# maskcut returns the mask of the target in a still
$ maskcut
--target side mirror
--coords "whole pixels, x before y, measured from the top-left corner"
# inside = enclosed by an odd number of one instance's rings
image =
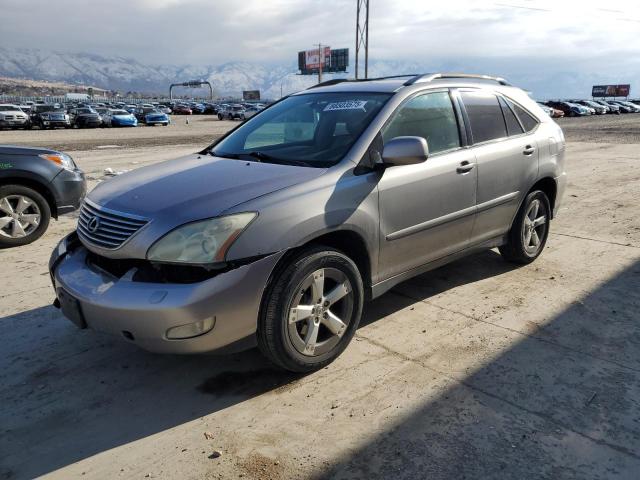
[[[394,138],[385,144],[382,153],[382,159],[385,165],[392,166],[408,165],[422,163],[428,158],[428,145],[425,138],[414,136],[402,136]]]

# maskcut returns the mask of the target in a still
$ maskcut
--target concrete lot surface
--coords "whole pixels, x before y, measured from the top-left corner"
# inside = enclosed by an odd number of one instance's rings
[[[60,237],[75,228],[72,215],[53,223],[45,236],[33,245],[0,252],[1,273],[0,316],[2,328],[0,360],[0,478],[103,479],[127,478],[194,479],[319,479],[458,479],[515,478],[584,479],[637,478],[640,468],[640,157],[637,139],[640,122],[617,118],[568,119],[562,123],[567,127],[569,184],[559,216],[552,223],[547,249],[536,262],[520,269],[504,262],[496,251],[488,251],[410,280],[365,307],[365,317],[351,345],[334,364],[304,378],[273,369],[256,350],[228,356],[166,356],[146,353],[118,339],[75,327],[50,305],[54,297],[47,271],[48,255]],[[0,132],[0,143],[38,143],[46,133],[52,145],[83,145],[83,150],[70,152],[90,176],[92,185],[102,177],[104,168],[129,169],[194,151],[207,143],[204,138],[195,145],[187,133],[170,138],[173,127],[128,130],[157,136],[130,140],[134,148],[97,149],[97,145],[125,143],[116,136],[101,144],[101,131],[84,131],[80,142],[73,131],[45,132]],[[615,132],[610,143],[598,132],[596,143],[585,140],[596,119]],[[196,120],[193,127],[214,135],[224,122]]]

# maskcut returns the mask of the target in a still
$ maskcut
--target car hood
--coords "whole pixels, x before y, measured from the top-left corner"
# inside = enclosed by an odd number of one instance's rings
[[[233,207],[258,197],[320,176],[326,169],[252,162],[194,154],[185,157],[141,168],[118,176],[101,183],[88,195],[89,199],[100,206],[113,210],[145,217],[156,223],[161,222],[169,228],[188,222],[216,216]]]
[[[0,114],[6,115],[10,115],[27,116],[23,111],[11,110],[4,110],[0,109]]]

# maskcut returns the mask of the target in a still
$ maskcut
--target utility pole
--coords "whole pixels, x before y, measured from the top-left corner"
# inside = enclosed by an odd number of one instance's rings
[[[369,20],[369,0],[356,0],[357,4],[356,33],[355,67],[355,78],[359,79],[359,68],[360,50],[364,49],[364,79],[368,78],[368,50],[369,30],[368,26]]]
[[[322,47],[326,47],[320,43],[317,44],[318,48],[318,60],[319,64],[318,71],[318,83],[322,83],[322,66],[323,64],[322,59],[323,61],[322,54]]]

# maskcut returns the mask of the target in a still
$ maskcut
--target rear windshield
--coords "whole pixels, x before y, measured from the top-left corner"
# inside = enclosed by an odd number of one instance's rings
[[[294,164],[317,167],[327,167],[338,163],[349,150],[391,96],[385,93],[332,92],[334,93],[307,93],[289,97],[269,108],[258,113],[236,130],[213,147],[211,153],[217,156],[275,163]]]

